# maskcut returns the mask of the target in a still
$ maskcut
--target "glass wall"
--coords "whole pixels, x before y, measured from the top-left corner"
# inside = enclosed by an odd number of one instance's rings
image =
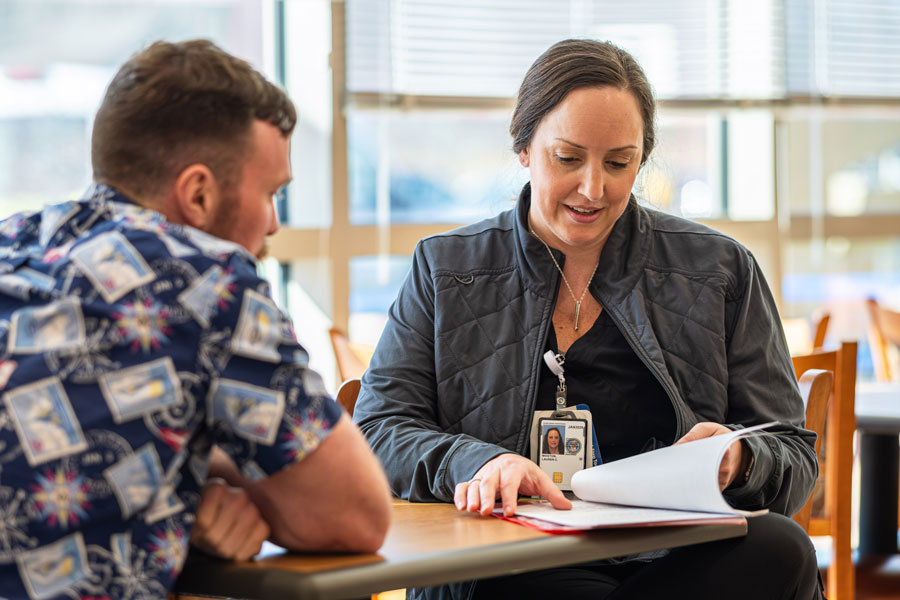
[[[291,311],[298,333],[331,386],[336,384],[327,328],[337,324],[359,342],[375,342],[418,239],[510,208],[528,175],[515,158],[507,130],[516,90],[530,63],[553,42],[569,37],[608,39],[633,52],[644,66],[660,100],[657,148],[638,180],[634,193],[645,205],[706,222],[738,238],[757,254],[786,316],[809,318],[817,309],[832,311],[830,343],[849,337],[866,341],[861,299],[870,294],[889,304],[900,304],[900,4],[891,0],[705,0],[617,2],[610,0],[212,0],[10,0],[0,3],[0,216],[79,195],[90,180],[89,143],[92,116],[117,65],[152,40],[208,37],[283,83],[298,107],[299,121],[292,143],[293,180],[281,205],[284,227],[272,242],[273,259],[263,269],[275,281],[276,300]],[[860,374],[866,375],[867,348],[862,343]]]
[[[157,39],[178,40],[197,37],[208,38],[260,68],[267,68],[265,57],[272,54],[266,45],[272,42],[263,27],[263,0],[187,0],[178,2],[157,0],[8,0],[0,4],[0,214],[39,208],[44,204],[79,196],[90,182],[90,138],[93,116],[116,68],[134,52]]]

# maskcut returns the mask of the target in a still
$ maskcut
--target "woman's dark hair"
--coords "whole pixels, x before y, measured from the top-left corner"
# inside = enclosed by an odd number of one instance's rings
[[[549,433],[554,430],[558,435],[560,439],[557,448],[559,454],[565,454],[564,445],[564,440],[561,433],[557,427],[549,427],[544,433],[543,437],[542,446],[542,454],[550,454],[551,452],[548,441]]]
[[[609,86],[628,91],[634,95],[640,110],[643,124],[643,151],[641,165],[646,161],[655,145],[655,102],[650,85],[642,69],[630,54],[611,43],[588,40],[569,39],[556,43],[538,57],[528,70],[519,89],[515,108],[510,125],[510,133],[513,138],[513,151],[518,153],[528,147],[541,120],[563,100],[569,92],[579,88]]]
[[[259,119],[278,127],[284,136],[289,136],[296,122],[295,108],[284,92],[246,62],[227,53],[205,39],[178,43],[156,42],[133,56],[119,69],[109,86],[94,122],[91,147],[94,179],[99,182],[124,186],[128,192],[140,196],[155,196],[184,168],[195,163],[204,163],[225,186],[240,181],[242,163],[250,150],[252,122]]]

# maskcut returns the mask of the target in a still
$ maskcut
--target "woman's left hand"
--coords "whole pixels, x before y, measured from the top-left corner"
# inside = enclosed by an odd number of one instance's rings
[[[726,452],[720,465],[718,478],[720,490],[726,489],[745,468],[744,459],[745,455],[749,460],[749,453],[745,453],[742,441],[738,440],[731,444]],[[712,422],[699,422],[691,430],[675,443],[676,445],[682,443],[732,432],[732,430],[720,424]]]

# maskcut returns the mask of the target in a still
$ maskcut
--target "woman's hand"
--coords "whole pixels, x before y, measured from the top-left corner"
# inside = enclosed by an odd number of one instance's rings
[[[262,543],[268,538],[270,531],[255,505],[244,489],[230,486],[221,479],[213,478],[208,480],[203,490],[190,538],[191,544],[203,551],[216,557],[238,561],[248,560],[260,551]]]
[[[737,440],[731,444],[726,452],[720,465],[718,478],[720,490],[726,489],[734,480],[737,476],[745,471],[750,457],[750,452],[745,452],[742,440]],[[674,444],[677,444],[732,432],[732,430],[720,424],[711,422],[700,422]]]
[[[554,509],[572,509],[572,504],[552,481],[535,463],[517,454],[507,453],[496,457],[481,467],[469,481],[460,483],[455,487],[454,502],[458,509],[470,512],[478,512],[487,517],[493,510],[497,496],[501,498],[504,515],[511,516],[515,513],[518,495],[539,495],[549,500]]]

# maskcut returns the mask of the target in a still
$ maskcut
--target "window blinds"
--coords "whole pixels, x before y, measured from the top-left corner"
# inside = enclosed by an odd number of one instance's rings
[[[347,91],[421,95],[496,97],[513,97],[528,66],[552,43],[572,36],[609,40],[631,51],[643,65],[660,98],[780,98],[787,95],[900,96],[900,2],[893,0],[634,0],[627,2],[608,0],[346,0]]]
[[[783,70],[772,57],[772,48],[781,49],[781,10],[775,0],[678,0],[640,0],[629,2],[602,0],[346,0],[347,79],[348,91],[453,96],[514,96],[524,74],[531,63],[554,42],[571,37],[609,40],[631,51],[641,62],[660,97],[675,98],[736,96],[769,97],[783,92]],[[765,37],[739,35],[748,23],[766,28]]]
[[[787,0],[786,5],[787,74],[788,92],[795,94],[846,96],[900,96],[900,3],[895,0]]]

